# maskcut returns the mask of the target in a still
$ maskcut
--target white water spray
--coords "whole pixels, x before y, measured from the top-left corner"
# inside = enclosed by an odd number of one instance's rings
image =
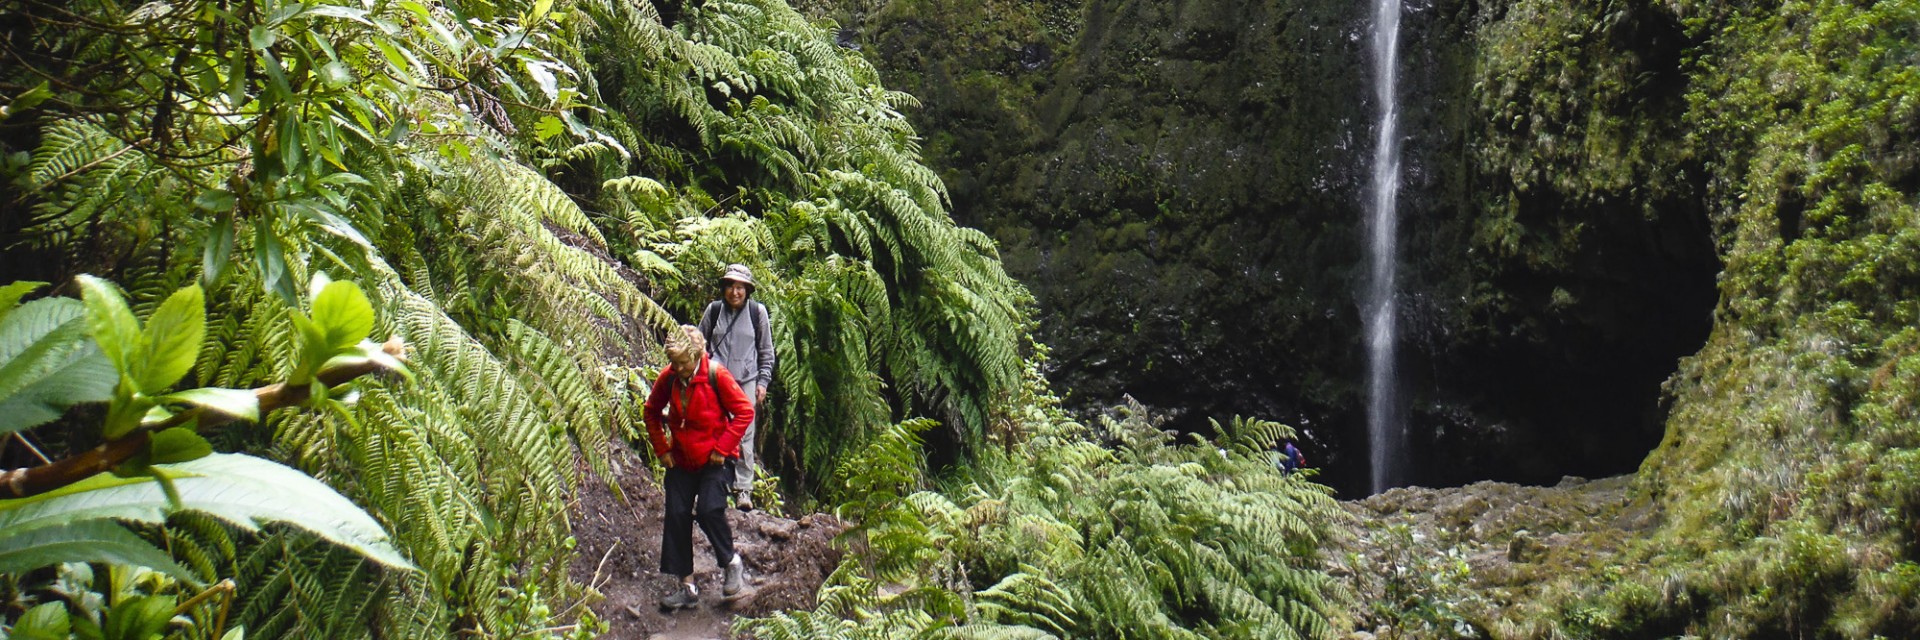
[[[1396,313],[1397,195],[1400,173],[1397,125],[1396,70],[1401,0],[1376,0],[1371,41],[1379,125],[1371,173],[1371,200],[1368,213],[1370,276],[1363,307],[1368,356],[1368,420],[1372,493],[1382,492],[1398,483],[1404,426],[1401,417],[1396,371]]]

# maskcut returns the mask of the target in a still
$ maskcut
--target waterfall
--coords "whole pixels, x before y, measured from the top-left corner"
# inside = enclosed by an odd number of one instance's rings
[[[1363,303],[1364,323],[1368,355],[1368,434],[1370,446],[1371,491],[1378,494],[1398,483],[1404,434],[1396,372],[1396,294],[1397,215],[1396,200],[1400,178],[1397,124],[1396,71],[1400,13],[1399,0],[1376,0],[1371,41],[1375,96],[1378,107],[1378,135],[1373,156],[1368,220],[1370,273]]]

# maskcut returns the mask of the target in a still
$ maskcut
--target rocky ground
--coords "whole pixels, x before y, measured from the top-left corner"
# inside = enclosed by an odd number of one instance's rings
[[[1356,601],[1351,638],[1496,638],[1512,636],[1519,619],[1557,579],[1605,568],[1622,545],[1654,524],[1650,510],[1630,502],[1629,475],[1597,480],[1568,477],[1552,488],[1488,482],[1444,489],[1400,488],[1342,505],[1359,521],[1353,538],[1337,540],[1330,547],[1331,572],[1352,590]]]
[[[750,591],[731,601],[722,601],[719,590],[721,575],[702,534],[695,528],[695,573],[703,602],[700,608],[666,613],[656,603],[667,594],[672,582],[657,572],[663,493],[646,462],[624,443],[613,442],[609,462],[625,500],[597,477],[582,469],[583,482],[573,515],[578,554],[570,568],[574,578],[604,596],[590,606],[612,629],[602,637],[611,640],[697,640],[726,638],[735,617],[764,615],[779,610],[812,607],[819,586],[838,564],[842,554],[831,541],[845,526],[828,514],[811,514],[792,519],[757,512],[728,511],[736,545],[747,566]]]
[[[1654,524],[1652,512],[1630,500],[1629,475],[1598,480],[1568,477],[1552,488],[1487,482],[1452,488],[1400,488],[1342,505],[1355,518],[1351,531],[1328,544],[1329,571],[1347,589],[1349,619],[1342,621],[1350,640],[1433,638],[1498,638],[1519,636],[1529,607],[1538,607],[1557,580],[1605,570],[1622,546]],[[611,630],[603,637],[616,640],[726,639],[735,618],[813,606],[818,588],[843,555],[831,542],[845,525],[827,514],[810,514],[797,519],[728,510],[738,549],[747,563],[751,592],[728,603],[718,593],[721,575],[701,534],[696,532],[696,577],[702,589],[702,608],[666,613],[656,606],[672,584],[657,571],[662,495],[651,470],[634,450],[616,442],[608,459],[625,500],[604,483],[587,473],[574,512],[578,554],[570,569],[577,580],[604,596],[590,605]]]

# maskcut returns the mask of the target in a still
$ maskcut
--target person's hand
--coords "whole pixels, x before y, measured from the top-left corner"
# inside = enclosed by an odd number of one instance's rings
[[[725,457],[720,454],[718,451],[709,453],[708,464],[715,465],[723,464],[725,461]]]
[[[767,387],[763,385],[757,387],[756,392],[755,405],[757,406],[765,402],[764,401],[767,393]]]

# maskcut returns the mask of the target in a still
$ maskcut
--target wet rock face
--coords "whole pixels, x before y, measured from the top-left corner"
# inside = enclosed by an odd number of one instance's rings
[[[1011,272],[1033,290],[1040,308],[1039,337],[1052,348],[1050,376],[1078,404],[1097,407],[1127,394],[1157,408],[1185,410],[1174,426],[1203,431],[1206,418],[1253,414],[1299,426],[1324,480],[1351,492],[1365,484],[1364,365],[1357,298],[1365,276],[1360,223],[1373,128],[1364,3],[1298,3],[1252,0],[1011,2],[1007,0],[815,1],[815,11],[858,33],[889,84],[917,95],[925,106],[915,116],[930,158],[951,188],[956,219],[992,233]],[[1565,473],[1600,475],[1631,470],[1660,434],[1659,384],[1706,334],[1715,264],[1705,228],[1680,189],[1641,193],[1637,186],[1514,185],[1508,158],[1537,155],[1490,122],[1489,106],[1473,92],[1485,61],[1478,36],[1503,8],[1443,2],[1412,2],[1403,20],[1402,316],[1415,482],[1455,484],[1483,478],[1548,483]],[[1629,96],[1602,106],[1658,112]],[[1616,46],[1628,53],[1657,46],[1626,37]],[[1583,166],[1570,164],[1542,169],[1577,174]],[[1647,54],[1634,64],[1657,67],[1661,58]]]
[[[1711,325],[1719,263],[1704,209],[1703,168],[1681,147],[1686,127],[1680,52],[1687,44],[1677,17],[1661,7],[1640,6],[1609,16],[1608,28],[1568,36],[1599,21],[1577,9],[1522,2],[1488,5],[1432,1],[1407,3],[1403,67],[1407,151],[1402,194],[1406,384],[1411,393],[1413,477],[1433,485],[1455,485],[1487,478],[1547,485],[1564,474],[1599,476],[1631,471],[1659,441],[1666,421],[1660,386],[1676,370],[1678,359],[1701,349]]]
[[[1034,290],[1040,307],[1040,336],[1052,349],[1051,376],[1083,406],[1111,404],[1127,393],[1155,407],[1187,410],[1177,426],[1203,429],[1207,416],[1256,415],[1280,419],[1315,432],[1316,454],[1336,458],[1348,442],[1335,435],[1354,402],[1348,380],[1358,380],[1350,270],[1360,259],[1355,232],[1364,155],[1355,151],[1368,126],[1350,97],[1365,94],[1356,21],[1365,11],[1338,3],[1310,9],[1279,2],[1100,2],[1080,3],[947,2],[908,12],[906,2],[834,17],[869,34],[886,78],[923,99],[919,125],[952,193],[956,218],[995,235],[1010,271]]]
[[[1278,3],[1173,2],[1089,4],[1086,27],[1043,102],[1043,129],[1055,132],[1032,150],[1036,162],[1021,172],[1008,212],[1038,212],[1034,235],[1007,245],[1005,254],[1041,299],[1041,338],[1054,347],[1057,380],[1077,401],[1098,404],[1128,394],[1150,405],[1187,411],[1174,426],[1200,431],[1207,419],[1256,414],[1304,427],[1326,463],[1347,471],[1345,451],[1357,451],[1359,362],[1353,269],[1362,262],[1358,229],[1367,129],[1363,108],[1351,99],[1366,94],[1361,41],[1354,39],[1362,7],[1337,4],[1307,8]]]

